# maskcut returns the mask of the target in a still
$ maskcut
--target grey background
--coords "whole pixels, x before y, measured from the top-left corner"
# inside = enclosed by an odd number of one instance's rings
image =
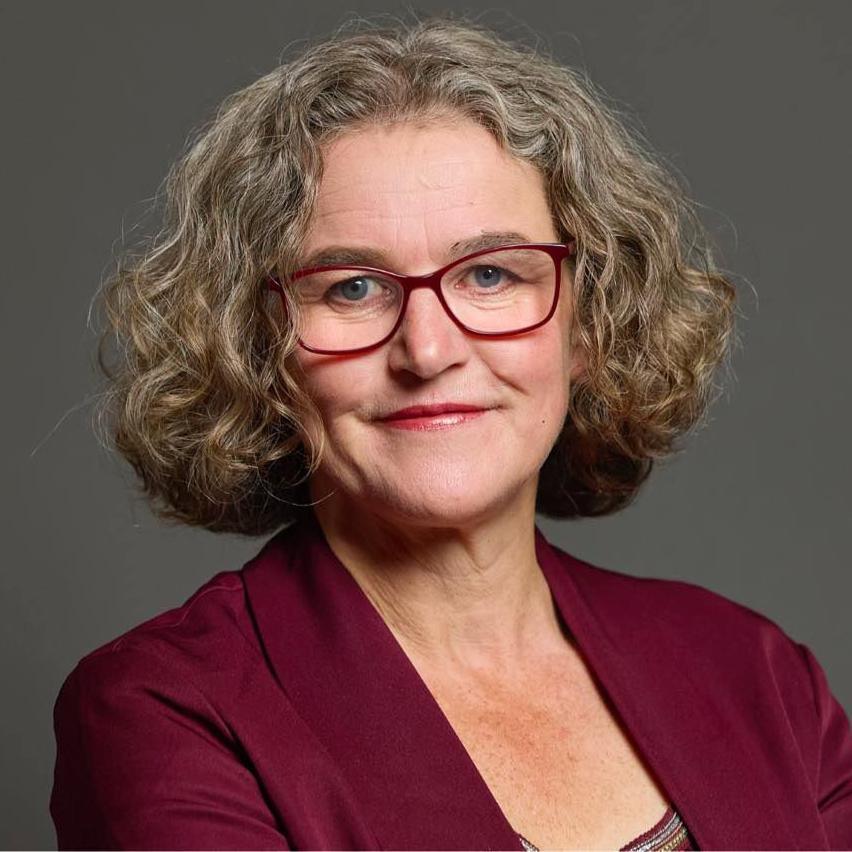
[[[580,66],[639,122],[656,148],[685,175],[721,252],[720,263],[739,278],[742,346],[734,357],[735,378],[683,455],[658,467],[636,503],[618,516],[591,521],[540,524],[558,545],[600,566],[699,583],[763,612],[815,652],[845,708],[852,708],[849,530],[850,307],[849,253],[849,38],[852,4],[777,2],[515,2],[502,14],[490,5],[453,6],[519,37],[539,32],[565,62]],[[167,526],[153,518],[136,494],[130,467],[104,453],[91,432],[91,397],[98,383],[93,367],[94,335],[86,326],[89,303],[125,233],[132,238],[143,213],[192,129],[208,118],[221,98],[273,67],[299,40],[327,34],[354,6],[323,2],[2,4],[3,218],[2,354],[4,475],[2,594],[3,725],[0,758],[0,846],[49,849],[56,843],[47,810],[54,756],[51,710],[61,681],[83,654],[142,620],[180,603],[213,572],[240,567],[263,542]],[[401,5],[376,3],[356,10],[405,12]],[[417,12],[440,11],[447,7],[422,3]]]

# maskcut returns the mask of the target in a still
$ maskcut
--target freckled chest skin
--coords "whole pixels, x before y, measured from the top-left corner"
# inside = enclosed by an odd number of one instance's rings
[[[571,642],[562,650],[535,664],[517,681],[491,675],[448,677],[446,670],[430,669],[426,663],[415,664],[442,709],[512,827],[539,848],[619,849],[658,823],[670,801],[638,753]]]

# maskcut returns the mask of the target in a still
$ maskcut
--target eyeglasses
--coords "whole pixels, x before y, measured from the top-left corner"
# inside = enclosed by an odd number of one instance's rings
[[[288,278],[287,286],[298,307],[301,320],[298,343],[309,351],[321,354],[366,352],[382,345],[394,335],[401,323],[412,290],[421,286],[433,290],[447,314],[467,334],[487,338],[502,338],[526,333],[546,324],[554,314],[559,298],[562,260],[576,252],[576,243],[541,243],[509,245],[483,249],[456,260],[433,272],[415,277],[366,266],[334,265],[299,269]],[[265,278],[267,288],[279,291],[286,315],[287,308],[284,287],[273,275]]]

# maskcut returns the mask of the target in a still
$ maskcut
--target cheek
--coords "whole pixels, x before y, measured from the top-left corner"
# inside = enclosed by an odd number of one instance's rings
[[[512,419],[521,441],[537,441],[546,431],[548,442],[561,429],[567,410],[570,378],[564,353],[566,349],[558,332],[546,334],[542,332],[525,340],[517,339],[512,346],[506,346],[507,341],[492,350],[487,362],[492,373],[502,385],[510,389]]]
[[[558,417],[560,425],[567,410],[570,377],[567,373],[562,355],[563,351],[560,343],[547,350],[547,360],[544,360],[544,353],[539,352],[530,370],[530,380],[534,385],[533,397],[542,416],[538,418],[540,425],[551,425]]]
[[[530,417],[531,430],[535,436],[546,441],[548,448],[556,438],[562,429],[567,415],[570,392],[570,378],[563,355],[564,348],[558,339],[547,351],[547,361],[543,359],[543,353],[539,353],[542,357],[538,357],[530,373],[530,381],[534,383],[534,389],[530,397],[534,410],[534,416]]]
[[[568,348],[555,324],[516,341],[516,345],[495,351],[494,369],[500,371],[507,379],[530,395],[540,399],[546,396],[560,396],[563,389],[567,392],[568,372]]]
[[[327,423],[337,415],[349,411],[363,403],[364,399],[369,397],[371,384],[379,373],[380,367],[374,363],[374,359],[364,356],[348,359],[341,358],[335,359],[306,352],[297,356],[301,378],[300,383],[318,408]]]

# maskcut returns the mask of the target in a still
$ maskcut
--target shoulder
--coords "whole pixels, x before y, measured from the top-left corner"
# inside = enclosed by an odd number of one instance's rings
[[[53,705],[53,724],[57,746],[56,773],[63,796],[79,783],[83,765],[89,767],[88,786],[100,785],[98,778],[130,784],[130,765],[141,779],[153,778],[175,754],[198,755],[201,761],[234,761],[232,724],[243,685],[258,678],[264,660],[245,605],[241,572],[228,570],[211,577],[180,605],[157,614],[85,654],[63,680]]]
[[[720,632],[733,631],[732,638],[741,638],[745,634],[792,641],[781,626],[764,612],[701,584],[684,580],[631,574],[597,565],[554,548],[569,568],[572,579],[585,598],[596,607],[633,622],[653,623],[682,634],[701,636],[713,634],[716,640],[722,639]]]
[[[697,583],[651,576],[636,576],[590,563],[559,551],[580,602],[576,610],[586,619],[586,630],[615,654],[629,672],[634,688],[643,689],[649,684],[667,684],[693,696],[690,700],[722,714],[730,728],[748,729],[754,737],[769,737],[767,748],[777,748],[779,736],[791,736],[790,747],[797,751],[815,779],[821,757],[824,721],[828,714],[841,720],[837,727],[844,728],[838,702],[831,692],[823,669],[811,649],[764,612]],[[762,720],[759,728],[752,725],[755,718]]]
[[[584,604],[584,609],[617,646],[646,657],[652,655],[692,679],[703,679],[738,696],[754,696],[758,690],[768,697],[780,698],[803,719],[814,712],[812,680],[813,656],[809,649],[765,612],[698,583],[652,576],[637,576],[579,559],[557,549]]]
[[[222,572],[209,580],[180,605],[154,616],[86,654],[64,680],[52,710],[57,753],[49,809],[56,827],[59,848],[172,848],[177,837],[194,848],[288,848],[262,795],[241,738],[241,725],[260,716],[256,711],[271,704],[272,682],[262,673],[263,657],[250,625],[240,572]]]
[[[637,674],[637,689],[646,681],[668,685],[685,683],[689,686],[670,695],[687,695],[689,700],[676,706],[688,718],[691,705],[719,721],[719,729],[749,746],[757,761],[764,754],[775,776],[804,774],[808,789],[814,797],[831,845],[825,848],[847,848],[852,836],[852,730],[844,707],[833,692],[822,665],[809,646],[793,636],[765,613],[694,582],[634,575],[597,566],[560,552],[585,611],[597,630]]]
[[[224,571],[213,576],[197,589],[181,604],[156,614],[88,652],[79,660],[62,684],[58,701],[73,687],[74,691],[94,696],[105,693],[130,695],[132,686],[142,691],[154,688],[178,687],[184,695],[193,691],[215,692],[216,686],[240,677],[245,668],[262,663],[262,651],[244,602],[244,587],[240,571]]]

